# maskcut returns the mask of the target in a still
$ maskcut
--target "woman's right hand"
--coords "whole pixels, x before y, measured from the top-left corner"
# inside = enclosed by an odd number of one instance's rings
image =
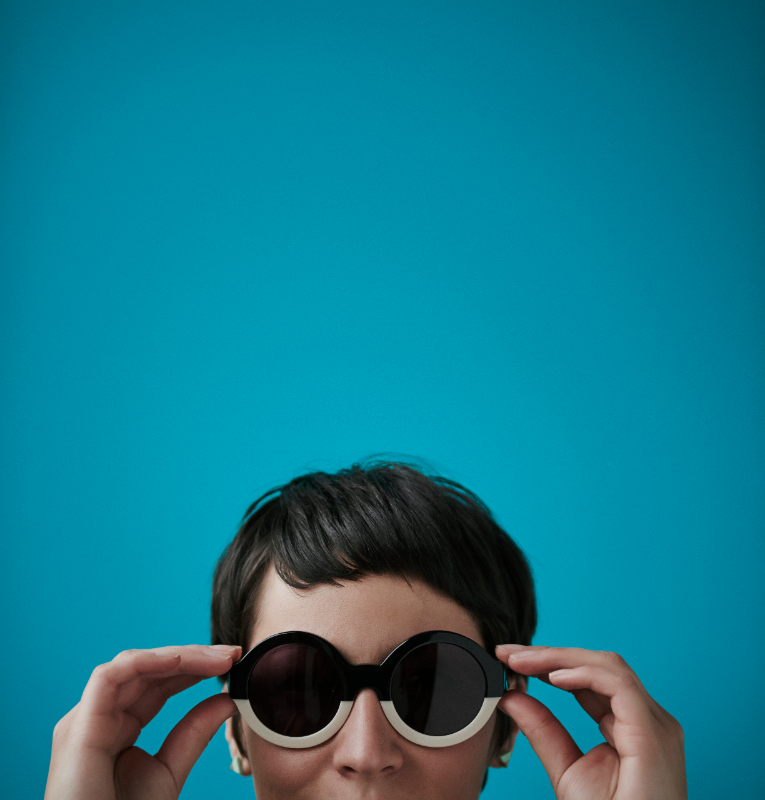
[[[109,663],[98,666],[93,672],[80,701],[55,727],[51,761],[45,795],[45,800],[175,800],[195,762],[222,723],[238,711],[227,693],[219,693],[200,702],[170,732],[159,751],[153,756],[134,746],[142,728],[157,714],[169,698],[204,679],[225,674],[241,654],[241,648],[218,645],[212,647],[191,645],[187,646],[125,651]]]

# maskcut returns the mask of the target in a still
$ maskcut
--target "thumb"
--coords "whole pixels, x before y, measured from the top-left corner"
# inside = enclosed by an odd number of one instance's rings
[[[507,691],[498,705],[499,709],[510,716],[516,723],[541,761],[556,792],[561,778],[568,768],[581,757],[582,753],[567,730],[545,705],[527,694],[517,690]]]
[[[209,742],[226,719],[237,712],[237,707],[228,694],[217,694],[207,698],[190,710],[168,735],[155,758],[165,765],[173,778],[179,794],[190,771]]]

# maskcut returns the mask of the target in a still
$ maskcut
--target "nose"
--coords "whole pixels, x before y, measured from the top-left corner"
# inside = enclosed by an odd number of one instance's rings
[[[391,775],[398,771],[403,763],[403,753],[399,744],[399,736],[387,720],[374,689],[366,688],[360,691],[356,697],[349,717],[336,735],[333,756],[333,766],[344,778],[370,778]]]

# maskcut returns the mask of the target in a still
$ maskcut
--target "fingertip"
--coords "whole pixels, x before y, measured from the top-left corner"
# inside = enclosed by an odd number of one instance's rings
[[[516,698],[520,694],[526,694],[522,691],[516,688],[512,688],[505,691],[497,706],[498,709],[508,716],[512,716],[509,711],[509,707],[513,704]]]
[[[511,703],[517,696],[526,694],[525,692],[519,689],[515,688],[511,688],[506,690],[502,698],[501,697],[501,702]]]
[[[500,644],[495,647],[495,653],[499,656],[508,656],[513,653],[522,650],[528,646],[524,645],[507,643],[505,644]]]
[[[219,661],[226,666],[227,671],[231,664],[235,663],[238,659],[240,648],[231,646],[221,645],[215,645],[203,648],[201,652],[206,656]]]

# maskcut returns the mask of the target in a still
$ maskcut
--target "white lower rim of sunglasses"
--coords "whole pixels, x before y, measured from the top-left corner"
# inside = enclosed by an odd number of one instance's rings
[[[406,739],[416,744],[427,747],[444,747],[458,744],[470,738],[483,728],[491,717],[500,699],[499,697],[484,698],[480,711],[469,725],[457,732],[443,736],[432,736],[415,731],[402,720],[391,701],[381,701],[382,709],[391,726]],[[291,749],[302,749],[315,746],[326,741],[339,731],[351,712],[353,701],[341,701],[337,713],[327,726],[313,734],[301,737],[292,737],[279,734],[266,727],[255,715],[247,699],[234,699],[241,715],[250,728],[261,737],[274,744]]]

